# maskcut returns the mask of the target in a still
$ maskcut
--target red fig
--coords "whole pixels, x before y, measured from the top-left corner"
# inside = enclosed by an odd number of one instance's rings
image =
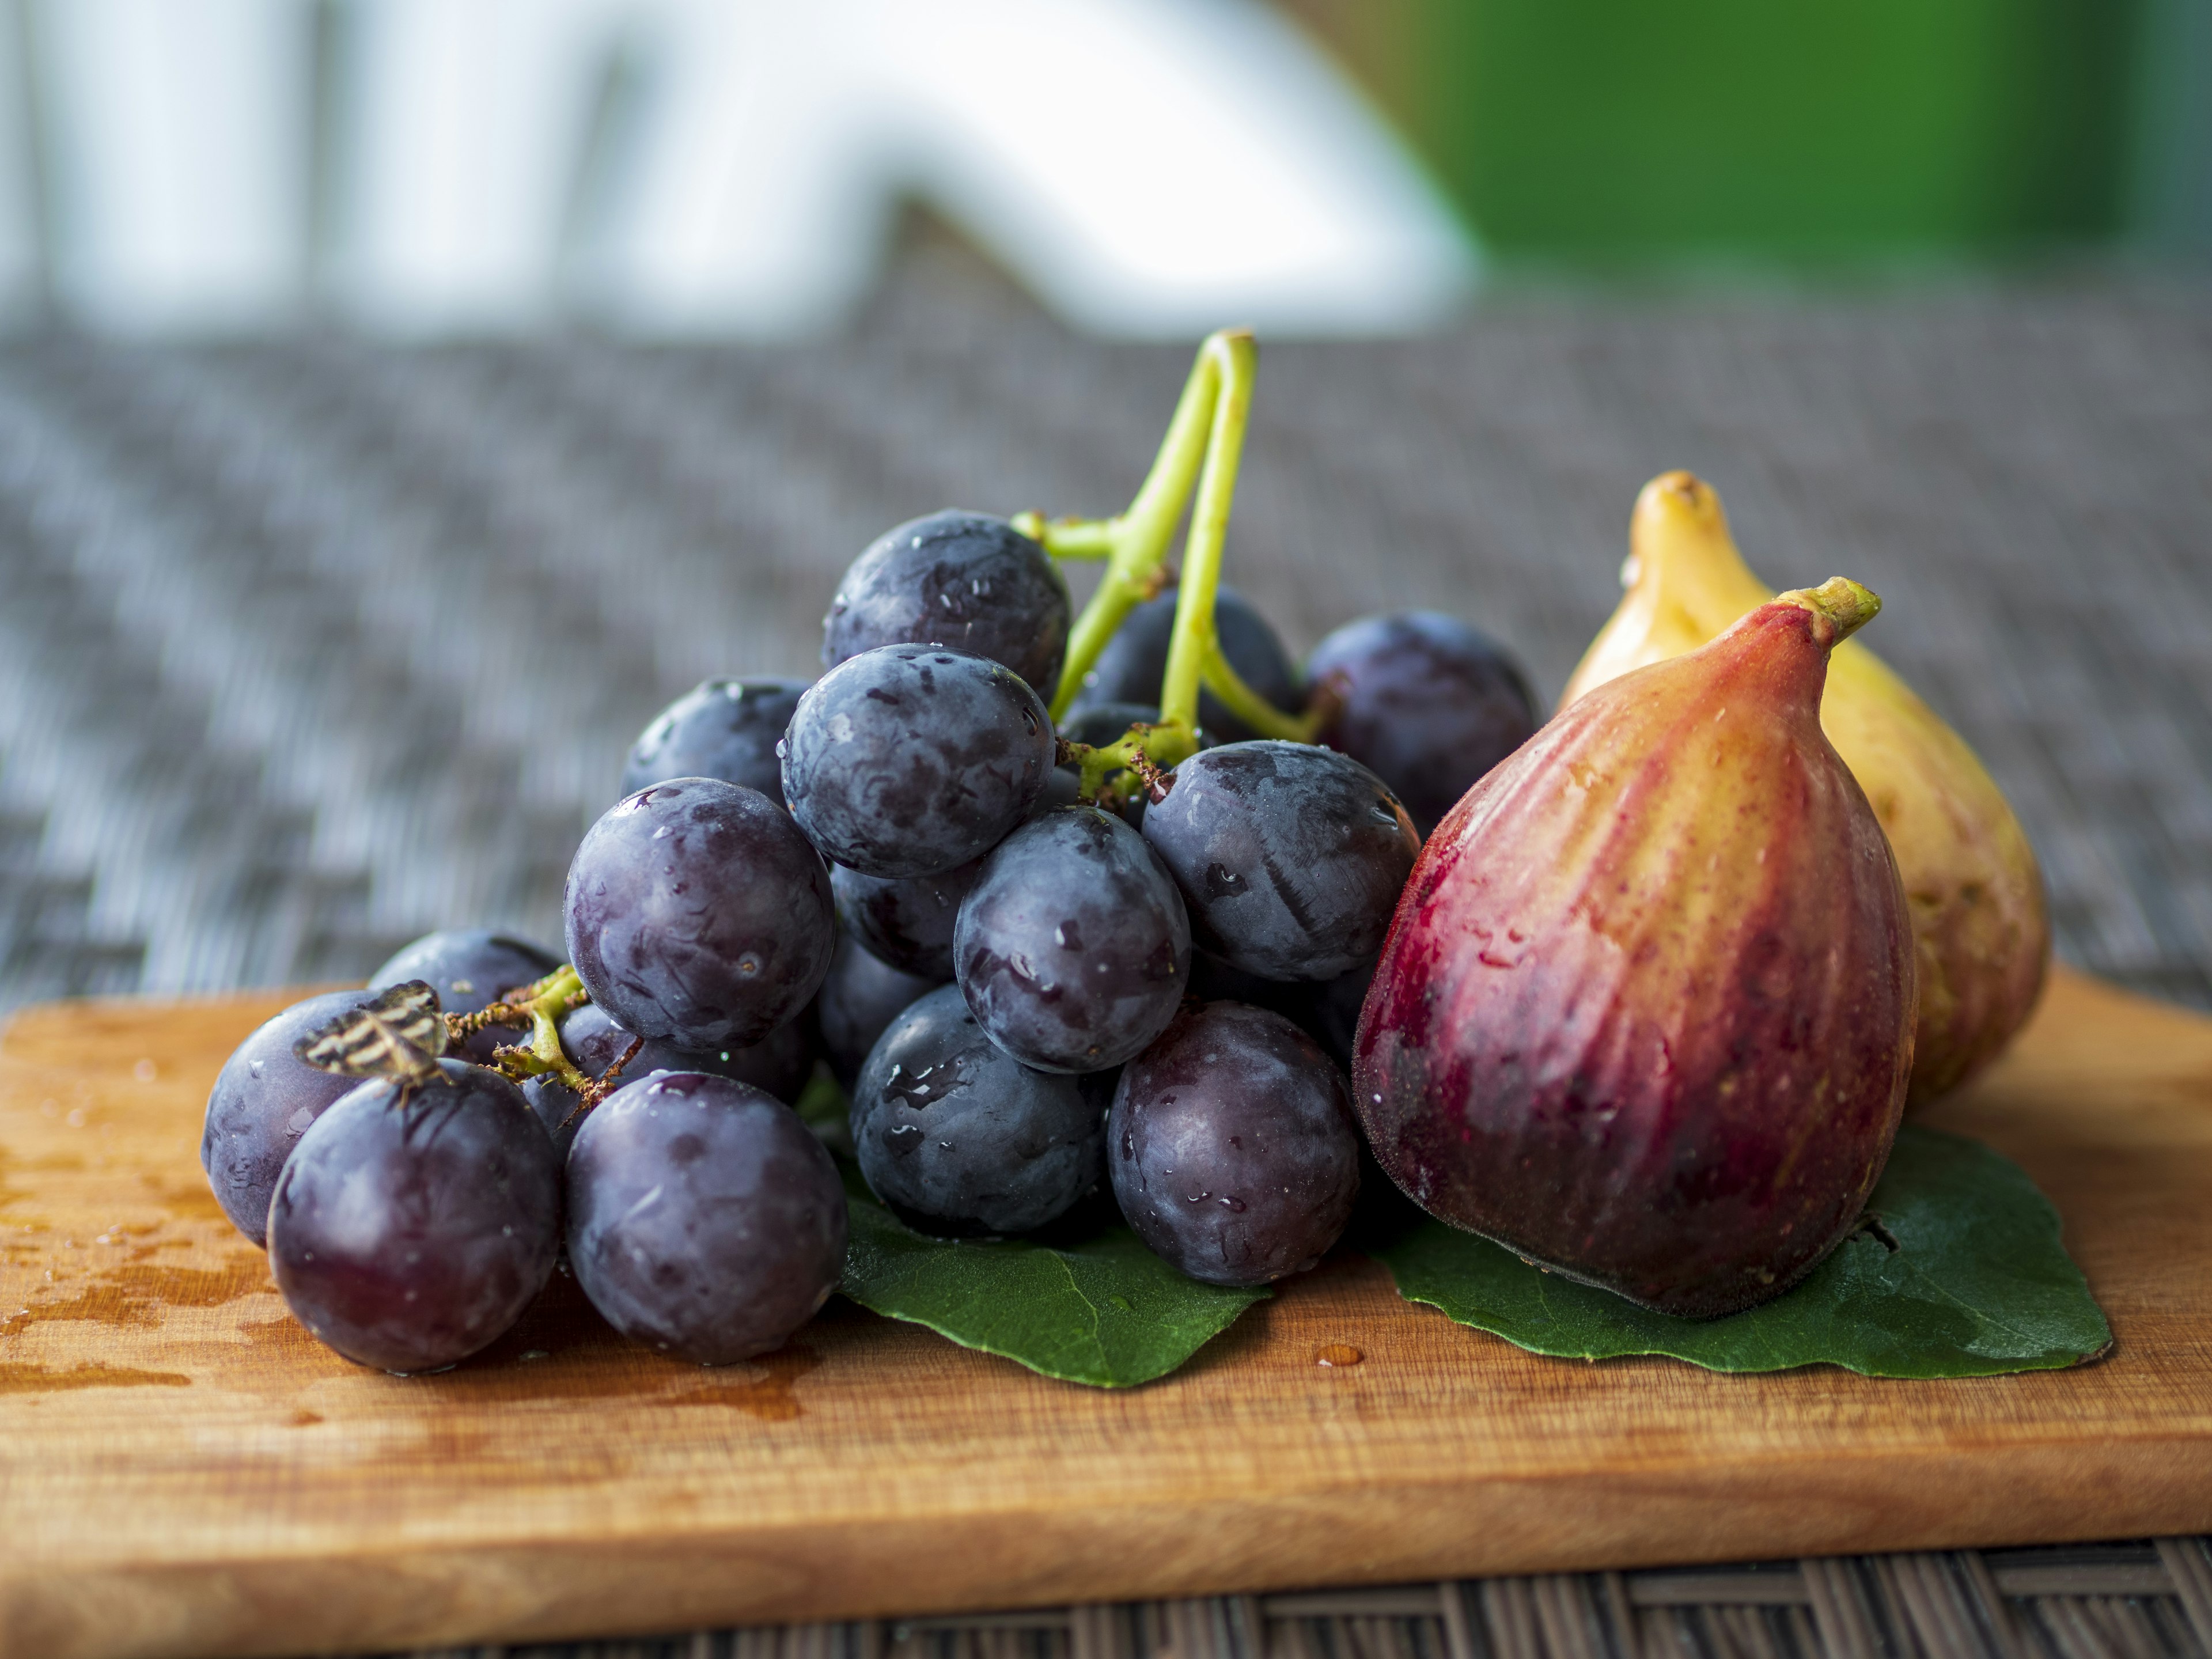
[[[1744,1309],[1789,1289],[1850,1231],[1889,1154],[1911,1068],[1916,989],[1911,924],[1893,855],[1865,795],[1821,731],[1819,714],[1830,650],[1880,608],[1867,589],[1838,578],[1759,607],[1702,648],[1610,681],[1568,707],[1466,795],[1431,837],[1402,895],[1358,1028],[1354,1068],[1356,1102],[1381,1165],[1426,1211],[1558,1272],[1668,1313],[1705,1318]]]

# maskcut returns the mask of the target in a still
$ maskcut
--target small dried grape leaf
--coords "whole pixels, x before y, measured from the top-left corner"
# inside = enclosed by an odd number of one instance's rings
[[[1978,1143],[1922,1127],[1903,1128],[1860,1227],[1800,1285],[1770,1304],[1714,1321],[1691,1321],[1650,1311],[1611,1293],[1540,1271],[1500,1245],[1413,1212],[1368,1248],[1389,1267],[1401,1295],[1539,1354],[1586,1359],[1663,1354],[1722,1372],[1765,1372],[1826,1363],[1878,1377],[1930,1378],[1982,1376],[2072,1366],[2101,1356],[2112,1344],[2111,1328],[2062,1243],[2057,1213],[2018,1167]]]
[[[1097,1387],[1133,1387],[1171,1373],[1269,1291],[1267,1288],[1225,1288],[1193,1281],[1156,1255],[1124,1224],[1115,1223],[1067,1240],[943,1241],[912,1232],[872,1197],[854,1172],[848,1171],[850,1230],[842,1294],[879,1315],[924,1325],[960,1345],[1004,1357],[1048,1377]]]

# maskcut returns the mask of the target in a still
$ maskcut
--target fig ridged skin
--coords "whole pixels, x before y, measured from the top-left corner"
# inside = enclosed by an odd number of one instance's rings
[[[2051,937],[2042,877],[2033,850],[2002,792],[1968,745],[1869,648],[1850,641],[1836,650],[1821,709],[1821,726],[1867,793],[1896,854],[1913,914],[1919,988],[1915,1065],[1908,1107],[1923,1105],[1966,1084],[2002,1051],[2034,1009],[2049,968]],[[1735,545],[1717,492],[1691,473],[1665,473],[1644,487],[1635,508],[1623,599],[1570,679],[1561,707],[1623,672],[1694,649],[1771,596]]]
[[[1895,862],[1866,797],[1821,732],[1817,716],[1826,656],[1821,617],[1785,601],[1756,611],[1710,646],[1612,683],[1571,705],[1468,794],[1430,840],[1403,896],[1359,1023],[1354,1100],[1381,1165],[1424,1209],[1555,1270],[1668,1314],[1710,1318],[1749,1307],[1789,1289],[1850,1231],[1887,1158],[1911,1072],[1915,985],[1911,923]]]

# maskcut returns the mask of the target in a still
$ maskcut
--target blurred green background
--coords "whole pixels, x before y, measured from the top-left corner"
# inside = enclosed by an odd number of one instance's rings
[[[1630,266],[1673,263],[1819,263],[2013,256],[2076,248],[2122,246],[2203,252],[2212,236],[2212,0],[1281,0],[1350,70],[1407,136],[1493,252],[1507,259]]]

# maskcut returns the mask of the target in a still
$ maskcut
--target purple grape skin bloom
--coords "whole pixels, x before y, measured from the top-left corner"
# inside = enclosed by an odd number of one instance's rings
[[[935,875],[902,878],[876,878],[836,865],[831,870],[832,889],[841,925],[873,955],[896,969],[940,982],[953,975],[953,936],[959,907],[980,872],[982,860],[977,859]]]
[[[636,1054],[625,1061],[619,1082],[636,1081],[660,1071],[698,1071],[744,1081],[787,1103],[795,1103],[812,1073],[817,1045],[811,1022],[804,1014],[777,1027],[757,1045],[702,1051],[684,1050],[665,1042],[637,1040],[596,1004],[586,1004],[561,1016],[556,1024],[563,1049],[584,1074],[595,1079],[626,1054],[634,1041],[641,1042]],[[564,1158],[582,1121],[576,1093],[550,1073],[528,1079],[520,1085],[524,1095]]]
[[[822,663],[827,671],[867,650],[894,643],[945,646],[990,659],[1007,667],[1044,697],[1056,690],[1070,626],[1072,603],[1064,575],[1042,546],[1001,518],[949,509],[903,523],[879,537],[845,572],[825,618]]]
[[[213,1085],[205,1110],[201,1158],[214,1194],[235,1227],[258,1246],[264,1246],[270,1197],[285,1160],[305,1131],[331,1105],[358,1085],[360,1079],[311,1067],[294,1055],[293,1044],[325,1023],[373,1000],[373,993],[365,990],[326,993],[292,1005],[256,1030],[228,1057]]]
[[[1316,647],[1306,665],[1311,684],[1328,686],[1338,701],[1337,712],[1321,740],[1371,769],[1399,796],[1420,833],[1426,836],[1473,784],[1531,736],[1540,722],[1525,674],[1503,647],[1459,619],[1434,611],[1410,611],[1360,618],[1334,630]]]
[[[1358,1189],[1358,1142],[1344,1076],[1308,1036],[1279,1015],[1238,1002],[1188,1006],[1160,1039],[1121,1073],[1107,1124],[1109,1179],[1125,1219],[1153,1251],[1190,1277],[1220,1285],[1258,1285],[1310,1268],[1334,1243],[1349,1220]]]
[[[827,673],[803,697],[784,743],[784,798],[801,829],[824,856],[868,876],[919,878],[946,872],[985,853],[1027,817],[1055,766],[1057,739],[1044,705],[1023,678],[1000,664],[965,652],[919,645],[890,645],[854,656]]]
[[[463,1015],[481,1011],[507,992],[526,987],[551,974],[560,964],[556,957],[534,942],[488,930],[439,930],[410,942],[380,967],[368,979],[368,990],[380,991],[414,980],[425,981],[437,991],[442,1012]],[[517,1028],[492,1026],[470,1035],[456,1056],[489,1065],[496,1047],[520,1040]]]
[[[1171,589],[1134,608],[1101,652],[1069,711],[1068,726],[1101,705],[1148,704],[1159,696],[1171,642],[1179,591]],[[1297,672],[1272,625],[1234,589],[1218,588],[1213,621],[1223,654],[1248,687],[1276,708],[1291,713],[1298,708],[1302,695]],[[1198,724],[1214,742],[1243,740],[1258,735],[1233,716],[1211,692],[1201,690]]]
[[[1304,744],[1264,739],[1201,750],[1182,763],[1164,778],[1165,797],[1149,806],[1141,834],[1176,881],[1189,910],[1195,942],[1237,969],[1271,980],[1327,980],[1351,971],[1378,954],[1419,849],[1419,840],[1402,808],[1380,779],[1346,755]]]
[[[909,1006],[945,981],[906,973],[876,957],[848,933],[840,935],[835,961],[817,995],[815,1008],[823,1054],[841,1087],[849,1091],[869,1054],[888,1025]]]
[[[802,1010],[826,973],[834,947],[834,915],[827,872],[787,811],[757,791],[715,780],[690,778],[655,785],[617,804],[586,831],[568,872],[565,903],[566,938],[572,963],[593,1001],[629,1032],[694,1051],[751,1047]]]
[[[781,1346],[825,1301],[842,1277],[848,1218],[842,1182],[830,1157],[791,1109],[748,1085],[699,1073],[663,1073],[619,1088],[586,1117],[569,1155],[568,1246],[572,1270],[593,1306],[621,1332],[648,1347],[703,1364],[728,1364]]]
[[[771,678],[714,678],[704,682],[664,709],[647,726],[628,753],[619,792],[624,796],[678,777],[704,776],[755,788],[777,801],[781,799],[781,763],[776,751],[807,682]]]
[[[1132,1058],[1166,1026],[1188,987],[1192,940],[1184,904],[1172,880],[1135,830],[1094,806],[1058,808],[1019,829],[994,851],[960,909],[955,936],[956,973],[964,997],[986,1034],[1016,1059],[1039,1070],[1073,1073],[1106,1070]]]
[[[487,1068],[441,1060],[436,1076],[404,1090],[392,1079],[362,1082],[312,1125],[285,1164],[270,1204],[269,1254],[277,1285],[295,1317],[320,1340],[356,1362],[403,1374],[444,1369],[477,1352],[509,1329],[545,1284],[557,1258],[561,1233],[561,1186],[557,1156],[516,1086]]]
[[[851,1097],[850,1128],[859,1164],[871,1190],[910,1228],[944,1237],[1023,1233],[1054,1221],[1096,1186],[1103,1173],[1103,1115],[1112,1081],[1110,1074],[1073,1076],[1023,1066],[983,1034],[956,987],[946,985],[915,1002],[891,1021],[866,1060]]]

